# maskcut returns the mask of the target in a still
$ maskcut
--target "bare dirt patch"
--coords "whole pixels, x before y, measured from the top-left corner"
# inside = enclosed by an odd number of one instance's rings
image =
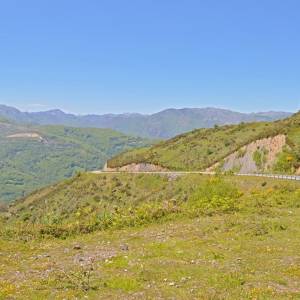
[[[116,168],[108,168],[106,163],[102,171],[108,171],[135,172],[155,172],[168,171],[168,169],[161,167],[157,165],[146,163],[133,163],[131,164]]]
[[[19,134],[15,134],[7,136],[7,138],[12,138],[10,139],[17,138],[23,138],[36,139],[43,140],[42,136],[38,135],[40,134],[34,133],[17,133]]]

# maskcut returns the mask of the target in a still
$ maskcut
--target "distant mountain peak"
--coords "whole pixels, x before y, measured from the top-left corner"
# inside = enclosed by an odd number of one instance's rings
[[[21,113],[21,111],[14,107],[9,106],[2,104],[0,104],[0,113],[4,111],[10,112],[8,111],[17,112]]]
[[[46,113],[54,115],[65,115],[66,113],[59,109],[54,109],[46,111],[44,113]],[[39,113],[43,113],[43,112],[39,112]]]
[[[117,114],[107,114],[99,115],[95,114],[87,115],[76,115],[65,112],[59,109],[54,109],[43,112],[24,113],[12,107],[0,105],[0,116],[17,122],[44,125],[62,125],[78,127],[110,128],[128,134],[143,137],[165,139],[197,128],[212,127],[215,125],[234,124],[242,122],[265,121],[271,121],[285,118],[291,115],[291,113],[271,111],[267,112],[247,113],[236,112],[228,109],[212,107],[196,108],[168,108],[156,113],[150,114],[129,113]]]

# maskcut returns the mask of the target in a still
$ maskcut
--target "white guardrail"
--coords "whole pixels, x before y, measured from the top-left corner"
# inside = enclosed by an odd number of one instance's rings
[[[244,173],[237,173],[234,175],[241,176],[248,176],[265,177],[278,179],[293,180],[300,181],[300,176],[293,175],[289,175],[271,174],[258,174],[252,173],[254,174]]]

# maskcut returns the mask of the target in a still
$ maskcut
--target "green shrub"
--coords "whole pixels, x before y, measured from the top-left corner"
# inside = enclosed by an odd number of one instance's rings
[[[284,173],[293,173],[295,169],[295,166],[297,162],[295,155],[292,152],[285,150],[278,155],[276,162],[274,166],[274,170],[275,172]]]
[[[258,169],[263,169],[266,162],[266,158],[267,150],[265,149],[258,150],[260,149],[258,149],[253,153],[253,157],[252,157]]]
[[[226,183],[221,179],[215,178],[206,182],[197,189],[191,197],[189,205],[194,209],[192,210],[202,214],[209,214],[225,212],[232,212],[238,210],[237,201],[241,196],[243,194],[236,188],[230,184]]]
[[[240,148],[238,151],[237,157],[240,158],[244,157],[246,153],[246,148]]]

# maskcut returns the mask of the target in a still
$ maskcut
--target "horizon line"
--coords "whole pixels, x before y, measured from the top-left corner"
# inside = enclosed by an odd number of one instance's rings
[[[50,108],[43,110],[27,110],[17,105],[9,105],[4,103],[0,103],[0,106],[3,106],[16,109],[22,113],[43,113],[50,112],[59,111],[65,114],[69,114],[77,116],[84,116],[95,115],[99,116],[108,115],[139,115],[148,116],[163,112],[169,110],[201,109],[212,109],[223,110],[237,113],[246,114],[271,113],[269,112],[282,113],[288,113],[293,114],[298,112],[299,110],[292,111],[278,110],[273,109],[260,111],[242,111],[220,106],[213,106],[191,107],[168,107],[158,110],[154,112],[147,113],[137,112],[124,112],[116,113],[112,112],[96,113],[86,113],[82,114],[74,112],[69,111],[62,108]]]

